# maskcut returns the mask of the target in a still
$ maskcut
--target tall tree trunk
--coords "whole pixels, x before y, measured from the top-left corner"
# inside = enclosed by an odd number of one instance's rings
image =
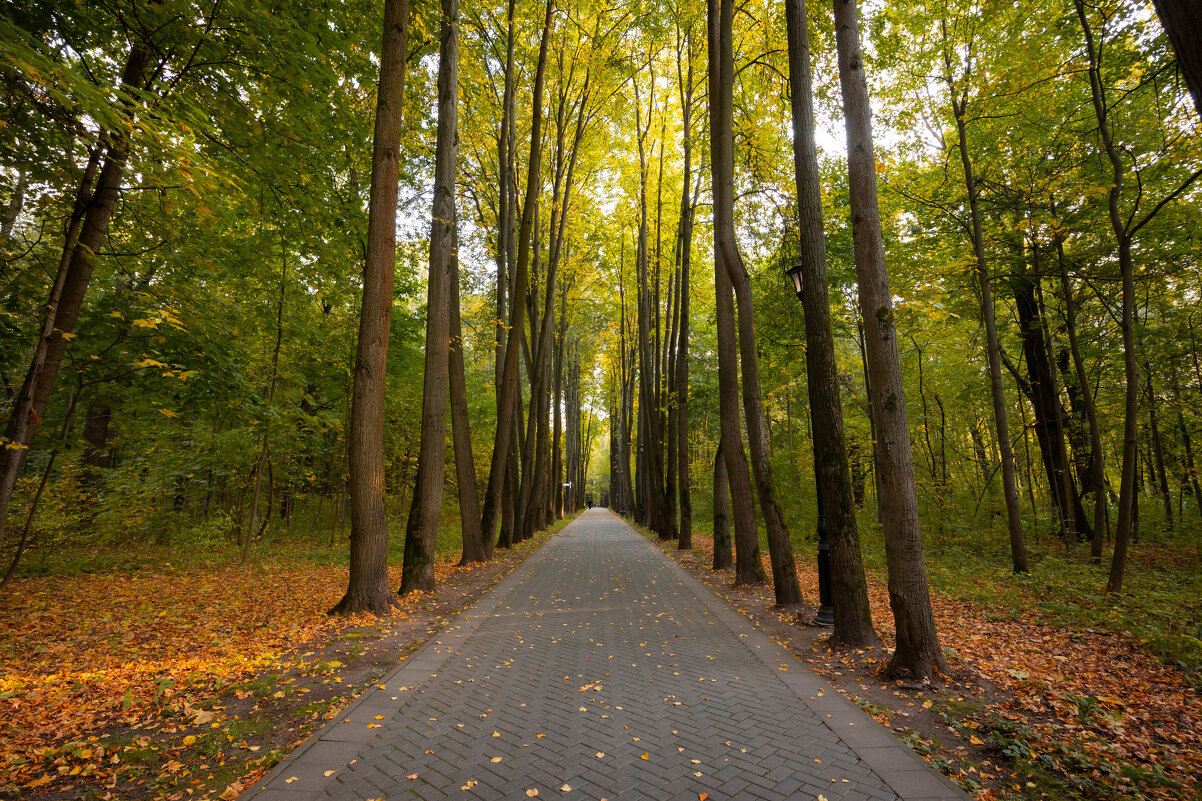
[[[733,84],[732,25],[733,8],[730,0],[708,0],[708,52],[711,171],[714,206],[714,258],[720,418],[728,478],[730,484],[736,558],[735,585],[755,584],[765,580],[760,554],[752,497],[751,478],[742,445],[741,423],[739,414],[738,359],[736,344],[735,314],[731,276],[725,264],[726,257],[723,212],[719,206],[718,197],[733,198],[733,188],[722,186],[724,179],[732,174],[732,170],[723,171],[721,166],[732,159],[732,88]]]
[[[946,79],[957,131],[959,153],[968,200],[971,223],[971,236],[980,291],[981,312],[986,332],[986,345],[994,419],[1000,453],[1004,500],[1006,508],[1013,572],[1026,573],[1028,568],[1021,512],[1016,483],[1014,459],[1009,430],[1000,356],[1000,348],[992,292],[992,281],[986,259],[979,204],[979,191],[973,163],[968,149],[966,115],[968,103],[968,82],[972,67],[971,62],[966,63],[962,78],[965,85],[958,89],[953,75],[952,46],[949,40],[946,20],[941,20]]]
[[[509,452],[514,426],[514,410],[517,404],[520,343],[524,329],[522,304],[528,292],[530,255],[533,218],[539,189],[542,154],[543,95],[546,63],[555,0],[548,0],[534,84],[530,151],[525,196],[517,241],[516,276],[511,301],[509,328],[506,337],[505,357],[492,459],[486,493],[482,509],[482,529],[485,540],[491,538],[495,525],[507,463],[505,455]]]
[[[777,606],[798,604],[801,598],[791,543],[770,459],[761,400],[751,281],[738,248],[734,229],[733,42],[733,19],[735,0],[720,0],[719,81],[711,80],[711,165],[714,195],[715,259],[726,272],[734,291],[738,308],[737,318],[739,358],[742,374],[742,401],[752,468],[766,529]]]
[[[1073,0],[1084,35],[1089,65],[1088,72],[1095,115],[1104,149],[1112,168],[1112,183],[1108,195],[1108,214],[1117,247],[1121,281],[1122,312],[1121,321],[1125,385],[1123,443],[1118,515],[1114,549],[1107,590],[1114,593],[1121,592],[1133,520],[1136,473],[1139,373],[1135,347],[1135,303],[1134,268],[1131,251],[1131,237],[1120,206],[1124,183],[1125,169],[1118,146],[1114,143],[1109,126],[1108,113],[1101,77],[1098,52],[1083,0]]]
[[[1071,286],[1061,237],[1057,236],[1056,243],[1060,282],[1065,310],[1065,321],[1080,403],[1084,409],[1088,430],[1090,449],[1088,476],[1090,490],[1094,499],[1094,511],[1091,529],[1091,559],[1101,561],[1104,542],[1106,502],[1104,480],[1104,462],[1105,456],[1097,416],[1096,404],[1090,385],[1077,339],[1076,303]],[[1053,215],[1057,211],[1053,203]]]
[[[563,437],[563,422],[562,415],[564,362],[567,330],[566,303],[567,286],[560,290],[560,307],[556,329],[553,377],[553,411],[551,484],[552,500],[552,513],[555,519],[562,519],[564,515],[565,497],[563,475],[564,475],[563,452],[561,444]]]
[[[276,336],[271,359],[271,370],[267,386],[264,393],[264,401],[267,412],[264,420],[260,443],[260,450],[254,470],[255,475],[249,522],[242,545],[241,561],[245,563],[248,559],[256,534],[256,521],[260,501],[263,469],[266,465],[270,473],[271,450],[270,445],[271,422],[273,417],[271,412],[278,379],[279,360],[283,336],[283,322],[284,302],[287,283],[287,266],[286,253],[282,253],[282,263],[277,307]],[[264,529],[271,514],[271,500],[269,494],[268,511],[263,520]]]
[[[350,515],[351,522],[348,590],[330,613],[387,612],[395,600],[388,585],[387,566],[388,555],[383,448],[384,403],[395,263],[397,198],[399,179],[399,154],[408,31],[408,0],[386,0],[374,136],[368,231],[349,435]]]
[[[810,399],[815,468],[831,550],[832,605],[834,612],[833,645],[856,648],[880,642],[872,623],[848,466],[830,310],[824,228],[820,191],[821,183],[815,139],[812,80],[806,10],[803,0],[785,0],[794,141],[794,161],[798,198],[800,253],[805,289],[802,299],[805,315],[807,381]]]
[[[645,124],[638,83],[634,85],[636,113],[636,139],[639,155],[639,222],[636,252],[636,265],[638,280],[637,335],[639,379],[639,469],[643,516],[649,528],[661,539],[670,539],[673,531],[666,518],[666,501],[664,497],[663,433],[660,426],[659,397],[657,374],[658,348],[655,341],[659,335],[658,297],[653,297],[649,283],[649,211],[647,199],[649,171],[645,144],[654,105],[654,72],[651,73],[651,89]]]
[[[431,235],[429,249],[428,291],[421,435],[417,476],[406,528],[400,595],[434,588],[434,557],[445,479],[446,425],[449,377],[451,322],[451,294],[458,294],[458,284],[452,280],[455,274],[456,220],[455,196],[458,146],[458,59],[459,0],[441,0],[440,53],[437,92],[438,109]]]
[[[678,283],[679,293],[675,383],[677,438],[677,481],[679,496],[679,508],[678,549],[685,550],[692,548],[692,514],[689,440],[688,436],[689,334],[691,248],[693,233],[694,204],[690,192],[690,183],[692,176],[692,136],[691,129],[694,83],[692,56],[692,29],[686,35],[687,76],[683,82],[681,99],[683,122],[682,142],[684,156],[678,244],[679,272]]]
[[[450,338],[449,349],[449,377],[452,430],[458,489],[463,546],[460,565],[490,560],[494,543],[485,541],[480,526],[480,510],[470,429],[469,405],[466,385],[459,289],[459,269],[457,235],[456,230],[456,245],[451,257],[449,308]]]
[[[99,147],[93,150],[85,169],[67,230],[57,271],[41,321],[37,343],[22,385],[10,410],[4,434],[5,447],[0,448],[0,546],[3,542],[8,512],[13,492],[40,423],[44,416],[68,341],[79,315],[95,264],[95,254],[101,249],[119,195],[121,182],[128,157],[128,143],[121,132],[108,132],[109,145],[94,188],[93,183],[99,163]],[[139,42],[133,45],[122,75],[122,98],[130,90],[142,90],[151,60],[150,50],[146,44]],[[129,111],[134,101],[122,99],[122,108]]]
[[[1064,413],[1057,386],[1055,365],[1051,362],[1036,287],[1037,277],[1025,272],[1016,272],[1012,278],[1016,309],[1019,320],[1024,360],[1027,366],[1027,383],[1022,386],[1030,400],[1034,414],[1034,427],[1062,537],[1069,548],[1080,530],[1085,530],[1088,525],[1076,511],[1078,505],[1077,492],[1072,477],[1065,444]]]
[[[912,452],[909,439],[893,309],[881,235],[870,107],[860,48],[856,0],[834,0],[836,40],[847,137],[853,239],[874,415],[878,432],[877,468],[880,484],[880,509],[885,538],[890,603],[895,618],[896,650],[884,672],[888,675],[908,674],[916,678],[931,676],[936,670],[948,670],[937,636],[922,551]]]

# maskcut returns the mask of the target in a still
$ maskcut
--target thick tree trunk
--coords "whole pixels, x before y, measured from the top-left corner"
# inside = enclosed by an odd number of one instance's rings
[[[1178,68],[1193,98],[1197,113],[1202,119],[1202,18],[1195,0],[1152,0],[1157,14],[1165,29],[1178,61]]]
[[[1059,393],[1056,366],[1051,360],[1036,277],[1016,272],[1012,280],[1028,377],[1026,388],[1035,416],[1035,429],[1054,504],[1061,527],[1061,535],[1069,548],[1080,535],[1089,536],[1090,528],[1080,504],[1080,497],[1071,471],[1066,445],[1065,416]],[[1039,273],[1037,247],[1035,253],[1035,274]]]
[[[348,590],[330,613],[351,614],[365,611],[380,614],[387,612],[395,600],[388,585],[383,444],[384,401],[394,277],[399,154],[408,26],[408,0],[386,0],[374,137],[366,260],[364,264],[363,295],[357,343],[349,437],[349,479],[351,523]]]
[[[800,255],[803,270],[807,377],[810,400],[815,467],[830,544],[834,645],[854,648],[879,643],[872,621],[861,554],[844,437],[844,428],[830,312],[824,228],[820,191],[821,183],[815,139],[812,83],[806,9],[803,0],[785,0],[794,137],[794,162],[798,196]]]
[[[458,119],[459,0],[441,0],[440,53],[437,92],[438,110],[431,234],[429,248],[428,292],[421,435],[417,476],[406,528],[400,595],[434,588],[434,557],[445,479],[446,425],[450,363],[451,307],[450,295],[459,293],[457,282],[452,282],[455,271],[456,224],[455,191],[457,177]]]
[[[886,675],[908,674],[919,679],[947,669],[934,621],[922,550],[913,465],[892,302],[881,236],[870,106],[862,62],[856,0],[834,0],[836,39],[846,125],[853,238],[867,355],[867,368],[871,379],[873,411],[878,435],[877,468],[880,484],[880,513],[885,535],[890,603],[895,618],[896,650],[885,670]]]

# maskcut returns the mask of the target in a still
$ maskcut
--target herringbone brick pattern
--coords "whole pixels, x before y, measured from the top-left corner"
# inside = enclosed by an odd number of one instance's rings
[[[913,779],[913,793],[885,780],[835,731],[859,723],[873,754],[905,748],[864,729],[875,725],[855,711],[833,715],[810,705],[823,697],[819,681],[745,624],[739,624],[714,596],[613,515],[597,509],[582,516],[486,598],[374,690],[269,776],[256,799],[526,799],[530,797],[625,801],[683,799],[818,799],[964,798],[902,752],[898,775]]]

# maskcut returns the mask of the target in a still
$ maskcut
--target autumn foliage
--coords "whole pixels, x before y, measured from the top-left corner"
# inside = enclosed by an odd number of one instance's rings
[[[368,619],[328,617],[325,612],[346,586],[347,568],[288,561],[287,565],[221,565],[123,574],[28,579],[17,584],[0,611],[0,650],[3,660],[0,693],[0,786],[33,790],[43,787],[64,790],[73,782],[114,787],[118,781],[145,780],[146,749],[155,750],[153,762],[167,773],[183,773],[184,764],[172,755],[197,740],[184,732],[221,731],[233,717],[214,704],[224,691],[274,668],[304,645],[325,639]],[[390,620],[407,619],[421,598],[409,598]],[[440,582],[455,568],[449,556],[437,563]],[[399,583],[399,568],[389,581]]]

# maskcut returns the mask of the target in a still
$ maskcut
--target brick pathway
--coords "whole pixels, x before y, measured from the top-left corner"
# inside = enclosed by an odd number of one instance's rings
[[[528,799],[607,800],[729,799],[968,799],[885,730],[825,685],[820,679],[613,514],[595,509],[582,515],[413,656],[283,761],[247,797],[256,801],[306,801],[310,799]]]

